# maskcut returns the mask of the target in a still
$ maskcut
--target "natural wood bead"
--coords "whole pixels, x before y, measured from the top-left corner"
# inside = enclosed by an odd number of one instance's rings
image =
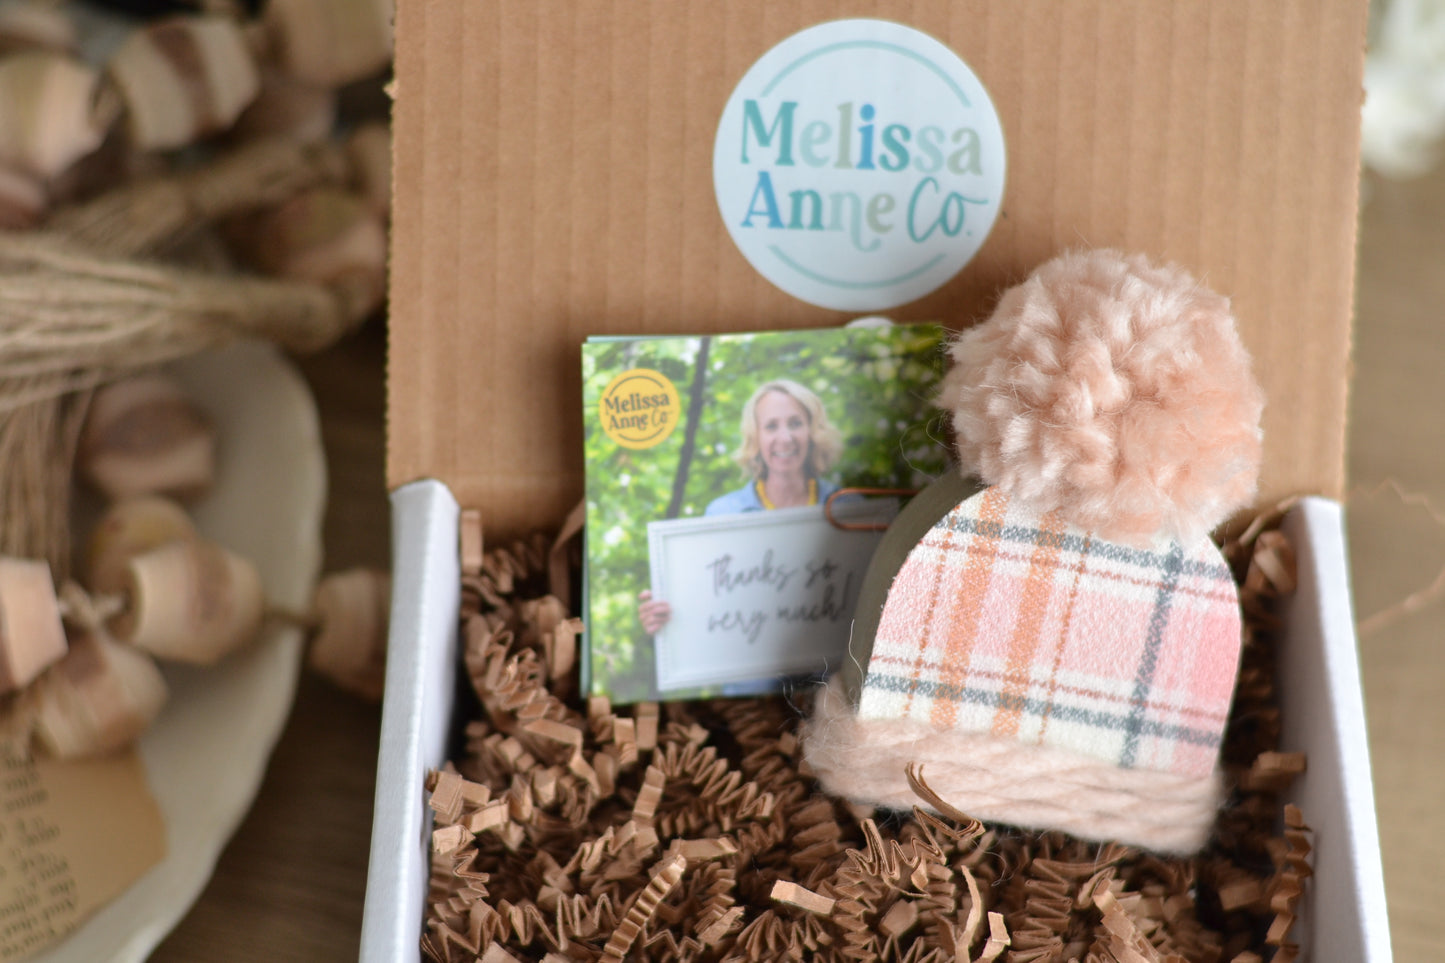
[[[100,77],[96,71],[70,56],[40,50],[0,58],[0,163],[47,181],[102,144],[108,126],[111,101],[100,94]]]
[[[177,504],[159,496],[142,496],[117,502],[104,514],[93,530],[88,545],[85,569],[87,587],[96,594],[112,595],[122,593],[127,585],[129,561],[135,556],[173,541],[197,537],[196,529],[189,515]]]
[[[346,152],[352,168],[352,184],[371,209],[384,221],[389,221],[392,189],[391,178],[391,132],[388,124],[376,122],[359,126],[346,141]]]
[[[66,653],[67,643],[50,568],[44,561],[0,557],[0,692],[10,692],[27,686],[44,669]]]
[[[175,17],[134,31],[113,55],[108,70],[122,94],[128,112],[128,128],[134,143],[143,149],[162,150],[183,147],[207,135],[228,129],[259,91],[260,75],[240,27],[227,17]]]
[[[215,432],[190,397],[170,378],[155,373],[114,383],[95,392],[82,434],[77,455],[77,465],[83,477],[104,494],[115,500],[151,493],[162,493],[183,499],[195,497],[210,488],[215,476]]]
[[[337,121],[337,97],[335,89],[304,83],[274,68],[261,66],[259,94],[237,119],[233,132],[238,137],[249,139],[271,136],[306,144],[320,143],[330,137]]]
[[[82,758],[112,751],[128,745],[143,733],[164,706],[168,693],[162,673],[149,656],[98,634],[86,634],[77,639],[64,659],[37,684],[38,712],[35,721],[35,735],[42,748],[60,759]]]
[[[319,86],[339,87],[380,73],[392,60],[394,4],[389,0],[269,0],[264,15],[279,62],[285,70],[300,80]]]
[[[330,575],[321,581],[314,596],[313,607],[320,624],[309,651],[308,661],[310,666],[343,688],[373,700],[381,700],[383,690],[390,601],[391,580],[387,573],[368,569],[356,569]]]
[[[78,35],[75,23],[63,8],[56,4],[34,0],[21,0],[0,5],[0,54],[37,50],[47,50],[72,54],[78,50]]]
[[[133,557],[128,567],[128,608],[111,623],[118,638],[160,658],[200,664],[211,664],[256,637],[264,614],[264,597],[258,572],[250,562],[202,538],[172,542]]]
[[[320,187],[304,191],[279,207],[247,220],[233,235],[241,254],[261,271],[272,275],[324,284],[340,297],[347,317],[354,321],[364,319],[380,305],[386,290],[387,244],[385,229],[381,221],[358,196],[336,188]]]

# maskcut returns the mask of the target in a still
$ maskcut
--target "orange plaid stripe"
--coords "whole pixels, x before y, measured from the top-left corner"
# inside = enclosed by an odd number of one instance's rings
[[[1064,531],[1056,512],[1045,516],[1041,523],[1023,592],[1009,654],[999,708],[994,718],[992,733],[998,736],[1012,736],[1017,735],[1020,717],[1024,708],[1023,698],[1029,684],[1029,674],[1036,652],[1042,641],[1040,629],[1046,613],[1047,602],[1052,592],[1053,574],[1059,558],[1059,537]]]
[[[989,488],[983,493],[979,516],[983,534],[975,536],[956,592],[947,596],[941,681],[945,684],[959,684],[965,677],[995,557],[999,544],[994,532],[1002,527],[1008,500],[997,488]],[[955,722],[956,704],[948,700],[935,700],[929,722],[940,728],[951,728]],[[951,538],[937,560],[938,580],[943,585]]]

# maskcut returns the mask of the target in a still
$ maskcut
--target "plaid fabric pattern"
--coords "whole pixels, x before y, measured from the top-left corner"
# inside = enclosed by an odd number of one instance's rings
[[[911,552],[889,590],[861,694],[859,718],[910,718],[940,729],[975,732],[1082,753],[1120,766],[1203,777],[1214,767],[1236,679],[1241,630],[1236,586],[1219,551],[1206,537],[1189,546],[1162,541],[1144,550],[1102,541],[1049,515],[1039,517],[1013,505],[1001,490],[992,487],[960,504],[937,524]]]

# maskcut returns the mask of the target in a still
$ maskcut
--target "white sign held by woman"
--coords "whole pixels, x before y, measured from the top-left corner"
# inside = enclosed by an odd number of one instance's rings
[[[767,681],[780,677],[813,674],[835,669],[846,654],[859,588],[882,532],[845,530],[828,522],[820,505],[751,513],[649,522],[648,533],[652,594],[670,600],[671,618],[655,637],[657,688],[662,691]],[[845,501],[834,506],[834,518],[886,522],[896,511],[896,502]]]

